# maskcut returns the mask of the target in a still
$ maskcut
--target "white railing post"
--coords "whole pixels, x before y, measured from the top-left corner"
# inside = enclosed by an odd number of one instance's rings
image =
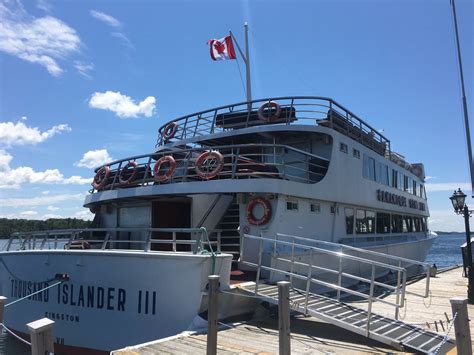
[[[53,328],[55,322],[47,318],[42,318],[42,319],[26,324],[30,332],[31,343],[32,355],[44,355],[50,353],[54,353]]]
[[[372,308],[373,296],[374,290],[375,272],[375,268],[374,264],[372,264],[372,268],[371,277],[370,287],[369,300],[367,317],[366,330],[366,335],[368,338],[370,331],[370,324]]]
[[[256,295],[258,292],[258,286],[260,278],[261,268],[262,261],[263,245],[263,239],[260,239],[259,244],[259,248],[258,265],[256,278],[255,293]]]
[[[295,242],[294,238],[292,238],[291,253],[291,257],[290,274],[290,282],[291,284],[293,280],[294,264],[294,256]]]
[[[278,295],[279,331],[279,355],[291,355],[291,343],[290,338],[291,334],[290,329],[290,308],[289,304],[290,300],[289,292],[290,286],[290,282],[286,281],[277,282],[278,288]]]
[[[218,297],[219,279],[219,275],[209,275],[208,278],[209,289],[208,304],[208,322],[207,345],[207,355],[213,355],[217,354],[217,341],[218,319]]]
[[[310,288],[312,276],[312,267],[313,251],[314,250],[310,249],[310,262],[308,266],[308,270],[306,287],[305,306],[305,315],[307,315],[307,310],[309,295]]]
[[[3,296],[0,296],[0,323],[4,324],[3,323],[4,310],[4,306],[6,302],[7,298]]]
[[[177,249],[176,244],[176,232],[172,232],[172,239],[173,243],[172,244],[172,248],[173,252],[176,252]]]
[[[339,265],[338,282],[338,287],[339,287],[337,291],[337,299],[339,302],[340,298],[341,291],[340,289],[342,281],[342,256],[339,256]]]
[[[461,297],[455,297],[450,299],[452,310],[455,332],[457,351],[458,354],[468,355],[472,355],[472,347],[470,331],[468,312],[467,306],[468,302],[467,298]]]
[[[395,319],[398,320],[399,316],[400,297],[400,288],[401,276],[401,272],[399,269],[397,272],[397,282],[396,299],[396,303],[397,305],[395,311]],[[398,262],[398,267],[401,267],[401,261]]]

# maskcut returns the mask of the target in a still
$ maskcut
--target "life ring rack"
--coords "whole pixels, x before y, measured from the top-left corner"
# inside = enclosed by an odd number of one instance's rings
[[[195,169],[196,173],[200,178],[204,180],[208,180],[212,179],[218,175],[222,170],[224,166],[224,158],[222,154],[218,151],[204,151],[196,160],[195,165]],[[217,165],[210,171],[204,171],[205,162],[209,159],[216,159]]]
[[[259,226],[267,224],[270,220],[272,216],[272,208],[270,202],[266,198],[262,197],[254,197],[248,204],[246,210],[246,214],[248,222],[253,225]],[[264,211],[263,216],[257,219],[253,212],[254,208],[258,205],[261,205]]]
[[[153,171],[153,176],[155,181],[160,182],[164,182],[170,179],[174,173],[175,170],[177,165],[175,160],[173,156],[169,155],[168,155],[161,157],[155,164]],[[166,164],[164,163],[168,163],[170,166],[166,173],[162,175],[159,175],[159,173],[163,164]]]
[[[266,102],[259,107],[257,114],[259,119],[267,123],[271,123],[277,120],[280,116],[282,111],[281,106],[277,103],[273,101],[269,100],[271,101]],[[272,111],[270,110],[275,110],[274,114],[270,116],[265,115],[266,110],[267,111]]]
[[[102,190],[105,186],[110,175],[110,167],[108,166],[102,166],[97,172],[93,179],[92,185],[94,189],[98,190],[98,191]]]
[[[122,168],[119,174],[119,182],[122,184],[128,184],[132,182],[135,178],[137,174],[138,170],[138,165],[135,161],[130,161]],[[130,176],[128,178],[124,178],[124,174],[129,173],[129,169],[130,170],[132,169]]]
[[[174,137],[177,131],[179,126],[177,122],[176,124],[174,121],[169,123],[164,127],[162,135],[165,142],[167,142]]]

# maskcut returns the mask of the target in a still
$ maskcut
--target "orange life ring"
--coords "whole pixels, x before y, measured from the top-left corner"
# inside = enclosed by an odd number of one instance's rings
[[[104,166],[98,170],[93,180],[92,185],[96,190],[100,190],[104,188],[110,175],[110,167],[108,166]]]
[[[247,219],[250,224],[258,226],[267,224],[271,218],[272,214],[272,208],[270,202],[266,199],[262,197],[256,197],[249,202],[247,206],[246,213]],[[256,205],[260,205],[264,208],[264,213],[262,217],[258,219],[254,215],[253,211]]]
[[[166,181],[171,178],[176,168],[176,160],[171,155],[167,155],[160,158],[156,163],[154,167],[153,176],[156,182],[162,182]],[[170,166],[168,170],[165,174],[161,175],[159,175],[159,170],[160,172],[161,166],[167,162]]]
[[[209,180],[215,177],[222,171],[224,164],[224,157],[220,152],[216,151],[206,151],[199,156],[196,161],[195,166],[196,174],[201,178],[205,180]],[[210,159],[216,160],[217,164],[211,171],[205,171],[204,168],[209,165],[205,163]]]
[[[166,143],[168,141],[174,137],[177,131],[179,125],[175,122],[171,122],[167,124],[163,130],[163,138]]]
[[[265,102],[267,103],[262,104],[258,110],[258,115],[259,119],[265,122],[269,123],[273,122],[279,118],[281,114],[281,107],[278,103],[271,101]],[[264,113],[268,112],[272,112],[270,111],[275,110],[275,112],[273,115],[269,116]]]
[[[134,180],[138,171],[137,166],[139,165],[135,162],[128,162],[121,170],[119,174],[119,182],[122,184],[128,184]],[[125,175],[129,174],[131,175],[127,178],[125,178],[124,175],[127,176]],[[131,169],[134,169],[130,172],[130,171]]]

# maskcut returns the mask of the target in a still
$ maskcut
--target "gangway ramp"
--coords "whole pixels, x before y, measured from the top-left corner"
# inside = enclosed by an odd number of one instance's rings
[[[419,262],[390,255],[369,255],[365,258],[352,254],[364,255],[364,249],[351,248],[350,254],[341,249],[337,251],[305,244],[296,237],[289,241],[278,240],[278,235],[274,238],[244,234],[242,240],[241,264],[256,268],[256,279],[254,283],[240,285],[240,290],[273,304],[278,304],[278,290],[275,282],[284,279],[290,281],[290,304],[293,310],[308,315],[353,332],[381,342],[400,350],[426,354],[445,354],[455,346],[455,342],[443,334],[439,334],[405,322],[398,320],[399,310],[405,306],[405,293],[421,297],[427,297],[429,293],[429,266],[425,264],[427,268],[426,289],[422,295],[406,291],[407,270],[401,266]],[[394,318],[377,314],[372,311],[372,305],[377,302],[394,307]],[[355,296],[367,301],[367,310],[350,305],[341,301],[342,294]],[[377,275],[385,271],[391,273],[396,283],[378,280]],[[375,294],[375,287],[385,293],[395,294],[395,301],[388,300]],[[363,274],[355,272],[354,264],[358,264],[367,272]],[[350,288],[351,280],[355,282],[364,287],[356,289]],[[322,288],[330,291],[322,295],[318,290]],[[333,279],[328,279],[327,275],[334,275]],[[377,260],[373,260],[372,256],[377,256]],[[253,251],[247,255],[246,250]],[[330,293],[334,298],[327,297]]]
[[[425,330],[419,327],[397,320],[372,313],[370,319],[367,311],[334,299],[317,294],[309,293],[306,305],[306,291],[290,288],[290,306],[293,311],[308,315],[353,332],[376,340],[400,350],[409,351],[426,354],[445,354],[455,346],[455,342],[451,339],[446,339],[443,335]],[[278,306],[278,290],[277,285],[259,284],[257,296],[263,300]],[[255,286],[248,284],[239,288],[247,293],[254,294]],[[369,326],[367,335],[367,325],[369,321]]]

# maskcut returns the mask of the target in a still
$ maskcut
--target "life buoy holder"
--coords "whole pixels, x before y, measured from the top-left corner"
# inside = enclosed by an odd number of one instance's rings
[[[224,157],[220,152],[216,151],[206,151],[200,155],[197,159],[195,163],[195,167],[196,173],[201,179],[208,180],[212,179],[218,175],[222,170],[224,166]],[[211,166],[207,162],[212,159],[216,161],[216,165],[210,171],[204,168],[208,168]]]
[[[163,130],[163,138],[166,143],[168,141],[174,137],[177,131],[179,125],[175,122],[171,122],[167,124]]]
[[[138,171],[138,164],[135,162],[128,162],[121,170],[119,174],[119,182],[122,184],[128,184],[132,182],[135,178]],[[126,178],[125,178],[128,174],[129,176],[130,177]]]
[[[272,210],[270,202],[266,199],[262,197],[256,197],[249,202],[247,206],[246,213],[247,219],[250,224],[258,226],[267,224],[271,218],[272,214]],[[261,205],[264,211],[262,218],[257,219],[253,212],[254,208],[258,205]]]
[[[282,111],[281,106],[277,103],[273,101],[268,101],[260,106],[257,113],[258,113],[258,118],[262,121],[269,123],[276,121],[280,116]],[[270,116],[269,116],[266,114],[274,110],[275,112]]]
[[[176,160],[171,155],[167,155],[160,158],[155,164],[153,172],[153,176],[155,181],[160,182],[164,182],[171,178],[176,168]],[[169,168],[164,175],[159,175],[159,173],[163,164],[166,164],[164,163],[169,163]]]
[[[110,167],[108,166],[102,166],[97,172],[93,180],[92,185],[94,189],[99,190],[103,189],[106,184],[108,179],[110,175]]]

